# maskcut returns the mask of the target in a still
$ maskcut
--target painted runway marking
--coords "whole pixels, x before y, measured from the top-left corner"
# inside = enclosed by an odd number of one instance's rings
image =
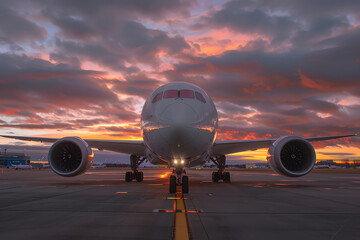
[[[187,213],[184,199],[181,186],[177,186],[176,193],[176,195],[175,193],[177,199],[174,200],[174,215],[173,220],[172,235],[172,239],[179,240],[188,239],[192,239],[190,228],[190,224]]]
[[[182,197],[165,197],[164,199],[172,200],[181,199],[181,198]],[[182,198],[183,199],[191,199],[189,198]]]
[[[192,234],[190,226],[190,222],[188,217],[188,213],[200,213],[204,211],[200,210],[187,210],[186,205],[184,200],[189,199],[191,198],[185,198],[182,192],[182,188],[181,186],[177,186],[175,196],[170,196],[163,198],[169,200],[174,200],[174,205],[173,209],[154,209],[153,212],[162,213],[173,213],[173,220],[171,234],[171,238],[174,240],[192,239]]]

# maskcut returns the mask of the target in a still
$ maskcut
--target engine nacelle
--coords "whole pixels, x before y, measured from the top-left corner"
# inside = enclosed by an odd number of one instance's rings
[[[80,174],[90,168],[93,162],[93,152],[89,145],[82,139],[78,137],[66,137],[56,141],[51,147],[48,154],[48,159],[50,166],[55,173],[62,176],[69,177],[75,176]]]
[[[276,140],[270,147],[268,151],[267,159],[270,167],[278,173],[286,176],[293,177],[299,177],[305,175],[311,171],[315,163],[316,159],[316,154],[314,149],[310,142],[303,138],[295,136],[283,136]]]

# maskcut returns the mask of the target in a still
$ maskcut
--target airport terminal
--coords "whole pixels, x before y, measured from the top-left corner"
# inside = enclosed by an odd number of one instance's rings
[[[30,163],[30,156],[28,156],[23,153],[17,153],[11,152],[13,153],[7,153],[5,148],[4,152],[0,152],[0,166],[4,166],[9,167],[13,165],[29,165]]]

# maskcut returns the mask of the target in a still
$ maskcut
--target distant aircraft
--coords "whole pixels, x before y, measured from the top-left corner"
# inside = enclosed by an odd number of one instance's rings
[[[104,165],[95,165],[91,166],[91,168],[106,168],[106,166]]]
[[[212,160],[219,169],[211,174],[213,182],[221,181],[230,182],[230,173],[225,171],[226,155],[233,153],[269,147],[267,159],[271,168],[280,174],[291,177],[299,177],[309,173],[315,164],[316,156],[315,151],[310,142],[355,136],[356,134],[304,138],[296,136],[284,136],[277,139],[267,139],[224,141],[215,141],[218,125],[218,116],[216,108],[211,98],[200,88],[192,84],[179,82],[166,84],[156,89],[144,104],[141,115],[141,126],[143,141],[101,140],[82,139],[78,137],[65,137],[60,139],[35,137],[1,135],[4,137],[22,140],[54,143],[51,147],[48,154],[48,160],[53,171],[59,175],[67,177],[79,175],[88,169],[93,163],[93,153],[92,148],[130,154],[130,160],[132,172],[126,172],[125,179],[128,182],[135,179],[140,183],[143,179],[143,172],[138,171],[138,167],[145,159],[156,165],[164,165],[174,168],[174,174],[170,176],[169,192],[174,194],[177,185],[181,185],[184,194],[189,191],[188,178],[183,168],[201,165]]]
[[[50,165],[48,164],[43,164],[41,168],[50,168]]]
[[[322,164],[324,165],[315,165],[314,168],[320,168],[318,169],[325,168],[330,168],[330,166],[328,165]]]
[[[16,165],[13,164],[10,166],[16,170],[21,169],[30,169],[34,168],[30,165]]]

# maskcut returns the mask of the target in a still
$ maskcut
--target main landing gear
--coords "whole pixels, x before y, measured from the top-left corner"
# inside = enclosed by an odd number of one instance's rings
[[[176,191],[177,186],[181,186],[182,190],[182,193],[188,193],[189,191],[189,185],[188,176],[182,174],[186,174],[186,173],[183,167],[178,167],[174,170],[173,171],[173,175],[170,176],[169,187],[169,192],[171,193],[175,193]]]
[[[219,182],[217,181],[222,180],[225,182],[230,182],[230,173],[224,171],[226,158],[224,155],[220,155],[222,156],[217,156],[214,158],[210,158],[218,168],[218,171],[212,173],[212,181],[215,182]]]
[[[143,172],[138,171],[137,169],[140,164],[146,160],[146,158],[145,157],[140,159],[140,157],[134,154],[130,156],[131,166],[132,172],[126,172],[125,177],[125,181],[128,182],[133,181],[131,180],[136,179],[137,182],[142,182],[143,180]]]

